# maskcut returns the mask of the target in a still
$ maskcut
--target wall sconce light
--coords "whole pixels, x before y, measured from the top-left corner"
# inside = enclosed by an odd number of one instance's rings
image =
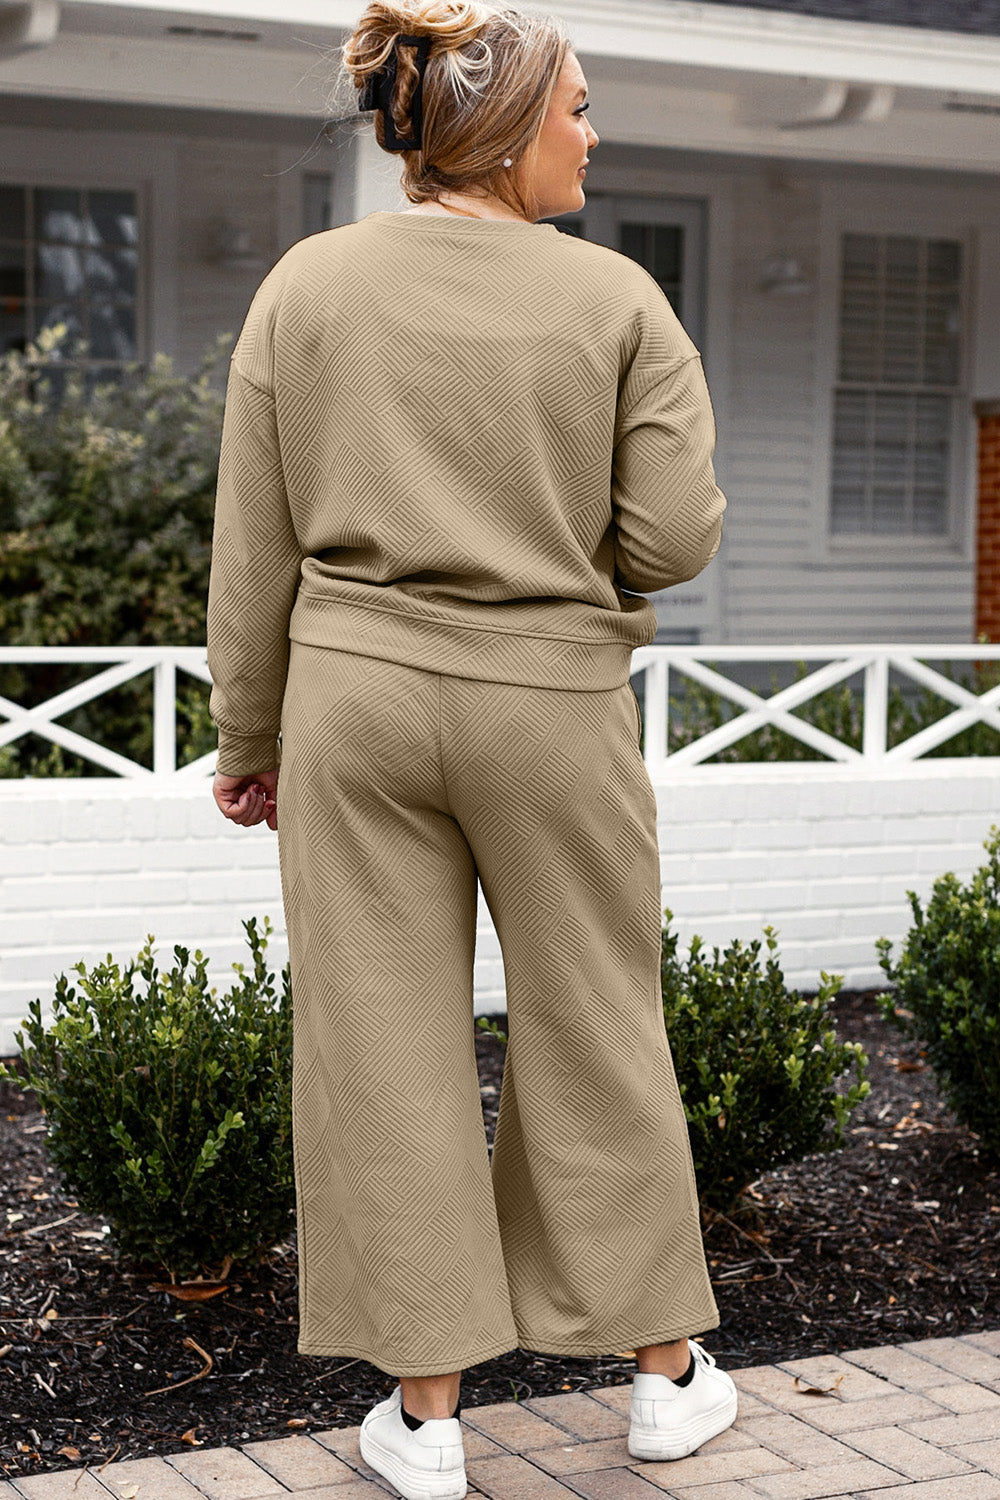
[[[228,220],[218,220],[210,227],[207,244],[207,258],[210,263],[225,270],[258,270],[263,268],[264,258],[254,246],[251,231]]]
[[[804,272],[797,258],[789,254],[779,253],[768,258],[763,264],[758,289],[768,295],[797,296],[809,293],[812,289],[812,281]]]

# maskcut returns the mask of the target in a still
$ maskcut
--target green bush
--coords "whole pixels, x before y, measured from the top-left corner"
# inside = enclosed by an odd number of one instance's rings
[[[876,944],[891,990],[879,999],[883,1014],[895,1023],[905,1035],[922,1041],[944,1099],[959,1119],[977,1133],[988,1150],[1000,1155],[1000,829],[994,825],[984,843],[989,858],[964,886],[951,871],[937,878],[925,910],[915,893],[907,892],[914,921],[902,944],[898,962],[892,963],[890,940],[880,938]]]
[[[866,1076],[868,1059],[859,1043],[839,1043],[828,1005],[840,989],[841,977],[822,974],[818,994],[812,999],[787,989],[779,963],[774,928],[764,927],[768,958],[761,964],[759,939],[745,946],[737,939],[721,955],[717,948],[706,958],[700,937],[692,937],[686,964],[677,957],[678,937],[669,930],[673,914],[665,907],[667,923],[661,934],[661,983],[665,1023],[685,1111],[702,1205],[722,1213],[733,1208],[746,1186],[772,1167],[840,1146],[848,1115],[871,1090]],[[505,1043],[508,1037],[494,1020],[481,1016],[476,1024]],[[849,1067],[856,1076],[843,1093],[835,1085]]]
[[[707,957],[700,937],[692,937],[685,961],[678,957],[678,938],[670,929],[672,914],[668,908],[661,941],[661,981],[665,1021],[686,1116],[701,1200],[704,1206],[723,1212],[731,1209],[746,1186],[772,1167],[842,1145],[844,1126],[853,1108],[868,1094],[867,1057],[859,1043],[839,1043],[828,1005],[840,989],[841,977],[822,974],[818,994],[811,999],[787,988],[777,956],[775,929],[764,927],[767,955],[762,963],[760,939],[745,945],[738,940]],[[856,1076],[844,1092],[838,1092],[837,1082],[849,1067]]]
[[[170,360],[158,354],[149,366],[129,365],[119,379],[94,386],[66,361],[61,330],[50,330],[24,352],[8,352],[0,361],[0,637],[7,646],[203,645],[214,504],[224,399],[220,375],[232,339],[220,337],[193,377],[174,375]],[[148,675],[64,716],[65,726],[148,765],[152,763],[152,686]],[[49,664],[37,667],[0,666],[0,695],[35,705],[99,670]],[[42,740],[22,740],[8,747],[0,763],[0,775],[108,774],[99,768],[58,754]],[[211,750],[216,740],[207,715],[208,686],[181,675],[179,686],[181,764]]]
[[[235,964],[238,979],[223,998],[208,988],[204,955],[174,947],[175,966],[161,975],[153,957],[153,939],[122,969],[110,959],[90,970],[78,963],[79,995],[63,974],[57,982],[52,1025],[44,1029],[37,999],[18,1035],[23,1075],[0,1064],[0,1075],[34,1091],[47,1117],[49,1154],[83,1211],[107,1219],[116,1253],[165,1268],[171,1275],[214,1274],[223,1280],[233,1262],[257,1261],[294,1228],[294,1176],[291,1149],[291,1006],[289,968],[285,966],[280,997],[265,963],[269,921],[260,933],[253,918],[244,923],[252,964]]]

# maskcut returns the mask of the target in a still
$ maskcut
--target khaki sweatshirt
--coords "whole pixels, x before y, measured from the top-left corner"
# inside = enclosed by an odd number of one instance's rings
[[[655,637],[655,608],[642,594],[691,579],[718,551],[725,501],[713,473],[714,421],[699,355],[652,276],[628,257],[541,223],[375,212],[295,244],[267,275],[253,301],[232,358],[222,438],[207,623],[212,715],[219,729],[219,770],[236,776],[275,767],[290,640],[391,660],[428,670],[483,680],[583,691],[621,686],[629,679],[631,652]]]

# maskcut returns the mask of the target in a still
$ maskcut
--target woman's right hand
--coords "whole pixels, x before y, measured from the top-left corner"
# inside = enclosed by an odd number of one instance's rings
[[[272,831],[277,829],[277,786],[279,771],[277,767],[267,771],[239,777],[227,776],[217,771],[213,783],[213,795],[216,803],[226,818],[242,826],[251,827],[265,820]]]

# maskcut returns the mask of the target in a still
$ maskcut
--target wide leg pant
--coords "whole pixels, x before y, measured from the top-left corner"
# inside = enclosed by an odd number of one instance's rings
[[[293,643],[282,720],[279,845],[293,987],[293,1132],[299,1260],[300,1354],[357,1356],[394,1375],[429,1375],[461,1369],[518,1348],[576,1356],[615,1353],[712,1329],[719,1321],[702,1249],[692,1160],[663,1019],[659,982],[661,910],[655,796],[639,751],[638,703],[629,685],[597,692],[514,686],[439,674],[365,656]],[[503,950],[509,1038],[491,1163],[480,1109],[472,1002],[478,875]]]

